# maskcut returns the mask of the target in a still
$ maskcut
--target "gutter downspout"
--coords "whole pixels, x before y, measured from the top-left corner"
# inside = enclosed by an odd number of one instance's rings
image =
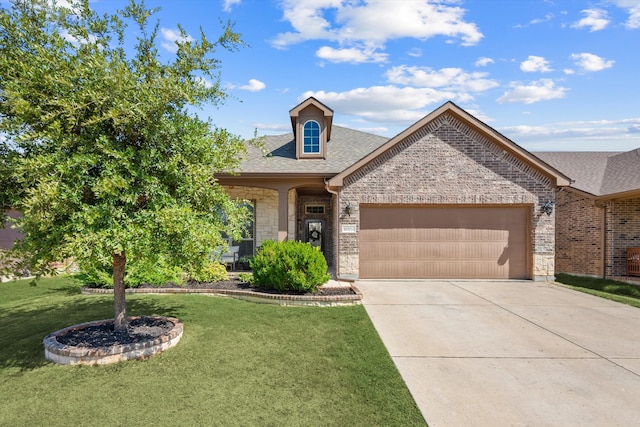
[[[607,204],[603,202],[602,207],[602,215],[601,224],[602,228],[600,237],[601,243],[601,258],[602,278],[605,279],[606,277],[606,265],[607,241],[606,237],[607,231],[606,232],[607,224]]]
[[[338,231],[339,229],[339,220],[340,196],[339,192],[332,190],[329,185],[328,179],[324,179],[325,187],[326,191],[336,196],[336,202],[334,208],[334,219],[335,217],[334,226],[334,258],[336,279],[340,278],[340,264],[339,259],[340,255],[339,248],[339,244],[340,240]]]

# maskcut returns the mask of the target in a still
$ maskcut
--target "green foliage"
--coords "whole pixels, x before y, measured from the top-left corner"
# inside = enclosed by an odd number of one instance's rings
[[[592,290],[612,295],[625,296],[640,300],[640,286],[614,280],[591,277],[577,276],[561,273],[556,274],[556,281],[565,284],[580,288]]]
[[[325,258],[318,248],[312,246],[308,243],[293,241],[278,242],[266,241],[262,244],[261,249],[253,259],[251,265],[256,286],[286,292],[316,292],[318,287],[327,282],[330,278]]]
[[[128,259],[152,262],[161,254],[171,266],[182,266],[191,272],[201,269],[209,254],[224,243],[220,235],[223,230],[238,239],[248,212],[228,196],[214,178],[215,173],[233,173],[246,152],[243,141],[193,114],[193,107],[222,104],[227,95],[220,82],[220,61],[213,56],[218,48],[233,50],[243,44],[230,24],[223,25],[220,36],[212,41],[202,33],[197,37],[185,37],[176,44],[177,52],[167,60],[159,58],[157,34],[159,25],[148,24],[154,11],[133,0],[115,15],[99,15],[91,9],[89,0],[58,2],[47,0],[15,0],[11,7],[0,7],[0,133],[7,136],[2,141],[1,205],[10,204],[25,215],[16,222],[26,236],[4,260],[16,271],[27,268],[35,274],[48,273],[50,262],[71,258],[84,265],[110,265],[116,259],[119,279]],[[124,31],[129,24],[135,27],[136,40],[128,40]],[[117,295],[124,297],[119,283]]]
[[[254,282],[254,277],[252,273],[248,273],[244,272],[238,274],[238,279],[243,282],[246,283],[253,284]]]
[[[228,280],[228,273],[225,266],[222,263],[215,261],[208,263],[199,270],[195,272],[192,272],[189,274],[192,279],[201,282],[215,282],[219,281]]]
[[[164,257],[160,257],[154,262],[147,260],[133,260],[128,263],[127,271],[125,277],[125,284],[127,288],[136,287],[145,284],[162,286],[168,283],[173,283],[179,285],[184,282],[182,269],[178,267],[170,265]],[[107,288],[113,288],[113,271],[111,267],[107,265],[96,265],[84,264],[80,266],[81,277],[85,283],[96,287]]]
[[[111,268],[87,264],[80,266],[80,272],[78,277],[83,283],[92,287],[105,288],[113,288],[113,273]]]

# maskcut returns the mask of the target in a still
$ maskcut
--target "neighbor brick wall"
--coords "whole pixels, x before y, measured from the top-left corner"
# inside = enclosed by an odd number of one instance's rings
[[[626,251],[627,247],[640,247],[640,198],[611,201],[607,207],[607,255],[605,268],[607,277],[616,276],[622,276],[626,275]]]
[[[503,150],[488,139],[452,116],[445,113],[370,163],[346,178],[340,196],[339,212],[343,212],[348,202],[353,210],[350,216],[341,215],[341,224],[354,224],[359,228],[359,204],[412,204],[431,205],[436,204],[459,205],[527,205],[531,207],[531,251],[533,255],[533,272],[536,277],[553,276],[555,242],[554,215],[540,214],[540,205],[548,200],[555,201],[555,189],[550,179],[519,159]],[[340,274],[345,275],[358,275],[358,265],[359,243],[357,234],[340,234]]]
[[[556,199],[556,255],[555,259],[557,272],[583,275],[602,276],[603,252],[603,229],[604,225],[603,206],[596,204],[593,198],[580,193],[569,190],[558,192]]]

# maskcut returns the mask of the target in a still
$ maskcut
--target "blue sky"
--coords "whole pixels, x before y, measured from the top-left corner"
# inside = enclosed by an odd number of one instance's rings
[[[147,6],[162,7],[157,16],[161,30],[158,42],[163,55],[172,55],[179,22],[192,37],[198,37],[200,26],[211,38],[219,35],[220,21],[232,20],[247,46],[236,52],[220,51],[218,57],[222,60],[221,79],[230,96],[223,106],[205,109],[198,114],[211,117],[215,125],[249,138],[256,128],[259,135],[290,132],[289,109],[312,95],[334,110],[334,124],[392,137],[449,99],[529,151],[625,151],[640,147],[640,0],[240,0],[147,0]],[[114,11],[126,3],[122,0],[97,0],[92,3],[98,11]]]

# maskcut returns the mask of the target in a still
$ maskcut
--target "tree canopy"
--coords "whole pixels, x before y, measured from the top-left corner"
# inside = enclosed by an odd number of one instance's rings
[[[244,141],[193,113],[193,107],[222,104],[227,95],[218,77],[221,64],[214,56],[218,48],[235,50],[243,44],[230,23],[222,24],[220,37],[212,41],[202,31],[198,39],[189,38],[182,28],[183,41],[177,43],[177,53],[164,60],[157,49],[158,22],[151,22],[154,11],[133,0],[124,9],[112,15],[95,13],[87,0],[65,2],[64,8],[49,0],[14,0],[11,6],[0,9],[0,141],[2,158],[0,180],[12,186],[4,195],[3,208],[10,204],[24,214],[16,223],[26,236],[9,255],[13,268],[29,268],[37,274],[46,273],[51,262],[71,258],[79,262],[113,264],[117,328],[126,325],[123,276],[127,259],[150,259],[164,254],[174,263],[193,269],[201,267],[213,249],[224,244],[220,232],[237,233],[246,219],[246,212],[226,195],[213,176],[216,172],[234,172],[244,153]],[[136,40],[128,40],[131,33],[137,34]]]

